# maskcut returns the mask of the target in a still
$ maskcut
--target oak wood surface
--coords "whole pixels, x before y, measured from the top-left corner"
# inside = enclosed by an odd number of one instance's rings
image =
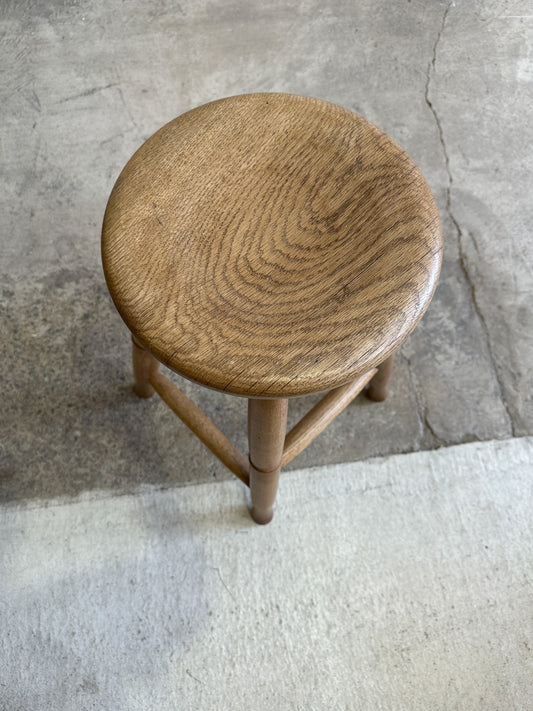
[[[383,402],[388,396],[388,384],[392,373],[394,358],[394,353],[378,366],[376,376],[375,374],[371,381],[367,393],[368,398],[376,402]]]
[[[158,371],[159,364],[152,354],[136,341],[135,337],[132,334],[132,360],[134,375],[134,391],[137,396],[143,398],[148,398],[152,396],[155,391],[149,381],[150,377],[153,373]]]
[[[248,399],[248,433],[250,468],[249,477],[252,505],[251,515],[255,522],[261,524],[266,524],[270,522],[273,516],[273,508],[278,487],[282,456],[285,440],[288,405],[288,400],[283,398],[273,399],[252,399]]]
[[[173,411],[220,460],[240,479],[249,486],[249,462],[202,411],[173,384],[167,378],[157,371],[153,371],[150,376],[150,384],[165,402]]]
[[[282,467],[303,451],[308,444],[325,429],[328,424],[357,396],[377,371],[374,369],[357,378],[352,382],[332,390],[319,401],[286,435],[281,463]]]
[[[427,183],[409,157],[388,136],[362,118],[335,105],[315,99],[284,94],[249,94],[216,101],[188,112],[163,127],[140,148],[121,173],[110,196],[103,225],[102,248],[104,270],[112,298],[131,332],[161,361],[184,376],[218,390],[254,397],[287,397],[330,389],[348,382],[382,362],[412,331],[431,299],[440,268],[441,237],[438,213]]]

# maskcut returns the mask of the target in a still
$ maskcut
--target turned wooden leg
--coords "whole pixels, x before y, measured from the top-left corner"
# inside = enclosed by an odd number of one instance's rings
[[[149,382],[149,379],[153,373],[158,371],[159,364],[156,358],[140,344],[136,340],[132,334],[132,354],[134,377],[135,378],[134,389],[135,394],[142,398],[149,398],[154,394],[155,390]]]
[[[273,516],[273,507],[277,492],[286,428],[288,401],[284,399],[263,400],[259,399],[248,399],[248,431],[250,466],[250,484],[252,504],[251,515],[255,522],[261,524],[266,524],[270,522]]]
[[[388,383],[392,372],[394,356],[393,354],[378,366],[378,371],[370,382],[370,385],[367,391],[367,395],[371,400],[379,402],[384,401],[387,397],[389,393],[388,388]]]

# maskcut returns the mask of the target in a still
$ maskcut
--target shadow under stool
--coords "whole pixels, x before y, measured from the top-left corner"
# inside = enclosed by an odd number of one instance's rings
[[[431,300],[440,268],[442,245],[438,212],[427,183],[410,158],[386,134],[356,114],[325,101],[295,95],[262,93],[231,97],[203,105],[171,121],[146,141],[128,162],[114,186],[105,213],[102,236],[102,255],[106,281],[115,305],[132,334],[135,393],[149,398],[155,391],[228,468],[250,487],[253,519],[262,525],[271,521],[281,467],[298,454],[367,384],[370,399],[385,400],[394,352],[413,330]],[[245,458],[216,427],[159,369],[159,363],[206,387],[248,399],[249,459]],[[329,390],[329,393],[286,435],[288,398]]]

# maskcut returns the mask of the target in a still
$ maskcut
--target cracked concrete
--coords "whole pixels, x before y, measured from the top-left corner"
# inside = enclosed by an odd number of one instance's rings
[[[436,70],[437,51],[440,40],[446,24],[446,19],[451,8],[454,3],[450,2],[444,11],[441,23],[433,48],[431,60],[428,64],[425,88],[425,100],[434,116],[438,129],[440,141],[442,146],[450,188],[453,181],[449,165],[449,158],[445,143],[442,125],[435,107],[430,98],[430,88],[432,76]],[[450,208],[449,191],[447,191],[447,207]]]
[[[443,127],[436,109],[430,98],[430,91],[431,79],[436,70],[437,52],[438,46],[445,28],[448,15],[451,8],[455,6],[455,0],[452,0],[447,6],[443,14],[442,22],[433,49],[433,55],[428,67],[425,95],[426,102],[434,116],[437,125],[448,178],[448,184],[446,190],[446,211],[456,231],[459,251],[459,262],[466,280],[469,285],[476,314],[483,327],[488,348],[488,352],[491,357],[494,375],[498,383],[500,398],[507,412],[510,427],[514,436],[515,430],[506,400],[505,392],[496,367],[490,348],[489,329],[482,310],[479,305],[476,296],[476,286],[471,278],[464,246],[464,236],[463,231],[453,211],[452,202],[453,175],[450,165],[450,158],[447,149]]]
[[[122,166],[137,147],[162,124],[191,107],[222,96],[249,91],[286,91],[322,97],[359,112],[395,138],[421,167],[435,195],[442,216],[445,247],[441,281],[430,309],[397,358],[391,397],[381,405],[359,397],[291,466],[333,463],[475,441],[533,434],[533,277],[529,249],[533,213],[530,146],[532,142],[533,20],[526,0],[431,2],[304,0],[297,4],[283,2],[133,1],[127,12],[117,0],[23,0],[3,3],[0,12],[0,49],[4,70],[1,99],[3,171],[0,209],[2,290],[0,481],[2,501],[68,496],[92,489],[131,491],[143,483],[167,486],[226,478],[227,472],[158,400],[140,402],[132,395],[128,336],[107,295],[99,259],[99,231],[107,197]],[[185,391],[245,450],[245,401],[203,390],[176,377]],[[311,397],[292,402],[289,417],[292,424],[317,400]]]

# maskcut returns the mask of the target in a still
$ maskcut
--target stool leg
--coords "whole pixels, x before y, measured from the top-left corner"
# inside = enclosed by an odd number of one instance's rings
[[[132,334],[132,356],[134,376],[135,380],[134,389],[135,394],[142,398],[149,398],[156,392],[149,382],[151,374],[158,371],[159,364],[156,358],[139,343]]]
[[[281,462],[286,431],[286,426],[288,403],[287,399],[276,399],[270,400],[248,399],[248,431],[250,466],[250,484],[252,504],[251,515],[255,522],[261,524],[266,524],[270,522],[273,516],[273,507],[277,492]]]
[[[367,391],[367,395],[371,400],[379,402],[384,401],[387,397],[389,393],[388,388],[388,383],[392,372],[394,356],[393,354],[378,366],[378,371],[370,382],[370,385]]]

